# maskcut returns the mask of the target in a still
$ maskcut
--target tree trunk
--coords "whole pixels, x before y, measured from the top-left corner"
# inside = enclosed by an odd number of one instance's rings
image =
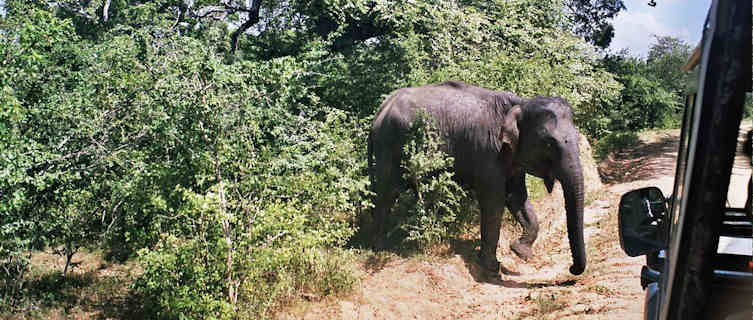
[[[227,207],[225,197],[225,193],[224,180],[222,179],[220,166],[218,157],[219,155],[219,151],[217,151],[215,161],[216,177],[219,182],[219,188],[218,192],[219,196],[221,220],[223,233],[227,245],[226,264],[226,280],[228,291],[227,293],[230,304],[235,306],[237,301],[237,289],[239,281],[233,281],[233,259],[234,253],[232,233],[230,222],[227,211]]]
[[[70,244],[66,244],[64,251],[65,259],[66,257],[66,262],[64,267],[63,276],[64,277],[66,276],[73,257],[77,251],[77,247],[69,243]]]

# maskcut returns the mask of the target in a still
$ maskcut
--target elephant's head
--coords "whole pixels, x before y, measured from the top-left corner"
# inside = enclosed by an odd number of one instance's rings
[[[572,109],[563,98],[537,97],[525,100],[520,104],[510,109],[503,134],[503,141],[511,144],[514,156],[514,162],[528,173],[543,179],[549,192],[553,189],[554,179],[559,180],[563,188],[567,219],[568,235],[573,261],[570,272],[577,275],[585,271],[586,259],[583,232],[584,182],[578,147],[579,134],[573,123]]]

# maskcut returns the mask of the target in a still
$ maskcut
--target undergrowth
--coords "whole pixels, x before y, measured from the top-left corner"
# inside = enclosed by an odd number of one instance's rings
[[[470,192],[465,190],[455,181],[453,172],[454,160],[443,151],[441,132],[437,128],[433,118],[427,114],[419,113],[413,123],[403,149],[403,159],[401,164],[404,179],[410,187],[410,191],[402,193],[398,199],[395,214],[398,218],[394,225],[388,229],[388,238],[408,248],[424,250],[457,236],[465,231],[476,215]]]
[[[626,132],[619,131],[611,133],[600,139],[596,144],[594,150],[597,161],[605,159],[610,153],[614,153],[629,147],[636,146],[640,141],[637,133],[632,131]]]

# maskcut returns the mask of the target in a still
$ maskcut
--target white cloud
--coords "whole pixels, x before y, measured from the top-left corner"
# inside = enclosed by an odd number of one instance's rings
[[[701,18],[695,17],[691,18],[689,13],[697,11],[703,16],[706,11],[702,3],[685,4],[679,3],[672,3],[668,0],[664,0],[662,7],[651,8],[637,5],[631,10],[629,4],[629,9],[618,14],[613,23],[615,30],[615,35],[610,46],[611,51],[616,52],[627,47],[633,55],[646,56],[650,46],[654,41],[654,35],[663,36],[672,36],[684,41],[694,47],[700,37],[700,32],[695,32],[695,29],[699,29],[702,22],[694,21]]]
[[[633,54],[644,55],[648,52],[648,48],[651,42],[652,38],[651,34],[655,34],[661,27],[658,21],[653,16],[646,13],[628,11],[620,14],[615,18],[613,24],[615,28],[615,35],[609,47],[614,51],[618,51],[627,47]]]

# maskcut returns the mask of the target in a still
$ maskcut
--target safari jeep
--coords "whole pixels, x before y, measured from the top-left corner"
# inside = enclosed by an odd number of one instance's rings
[[[667,197],[656,186],[634,190],[623,195],[619,207],[619,237],[623,250],[630,256],[646,255],[646,264],[642,268],[640,282],[646,291],[644,319],[752,319],[753,277],[751,270],[751,214],[749,205],[731,205],[727,195],[741,196],[750,200],[749,182],[731,186],[731,180],[738,143],[738,136],[746,93],[751,90],[751,1],[713,1],[707,17],[702,40],[697,52],[695,66],[698,75],[696,92],[689,94],[685,108],[672,194]],[[748,168],[752,162],[748,158],[744,162]]]

